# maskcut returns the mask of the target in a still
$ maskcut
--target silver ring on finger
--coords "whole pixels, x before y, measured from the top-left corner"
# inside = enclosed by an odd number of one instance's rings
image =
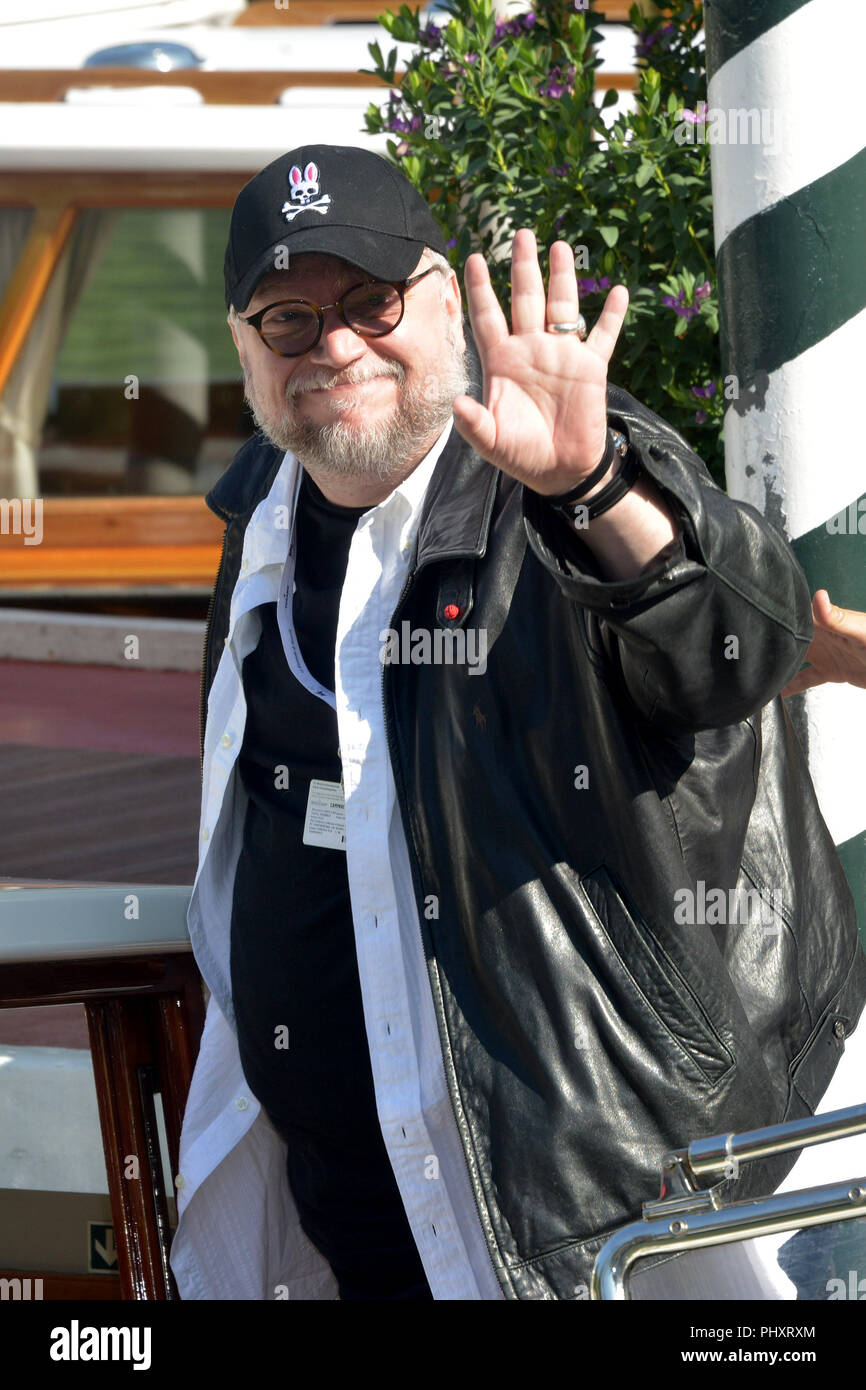
[[[559,334],[575,334],[583,341],[587,335],[587,325],[583,315],[579,314],[573,322],[554,323],[548,324],[548,331]]]

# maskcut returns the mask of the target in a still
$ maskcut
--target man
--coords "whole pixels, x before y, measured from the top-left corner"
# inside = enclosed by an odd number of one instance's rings
[[[228,314],[260,434],[247,444],[207,500],[228,525],[206,640],[201,853],[189,915],[190,937],[212,997],[184,1124],[173,1266],[182,1297],[396,1299],[580,1298],[603,1238],[656,1194],[661,1153],[696,1137],[810,1114],[823,1094],[863,1004],[866,976],[851,900],[780,700],[772,699],[798,666],[810,635],[808,589],[787,545],[753,510],[724,496],[677,433],[606,379],[628,296],[617,286],[585,341],[570,249],[552,246],[547,301],[531,231],[514,237],[511,333],[477,254],[466,263],[470,335],[440,232],[421,196],[379,156],[346,147],[306,146],[273,162],[239,194],[225,258]],[[790,1160],[742,1175],[742,1196],[780,1181]],[[705,911],[720,900],[746,904],[741,918]]]

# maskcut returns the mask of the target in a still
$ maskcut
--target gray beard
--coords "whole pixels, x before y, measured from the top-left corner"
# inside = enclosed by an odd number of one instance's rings
[[[448,351],[437,371],[403,390],[402,399],[389,418],[368,424],[348,426],[339,416],[352,407],[351,398],[336,396],[328,403],[335,422],[322,426],[298,419],[292,403],[296,394],[288,382],[285,408],[276,420],[263,412],[249,374],[244,366],[245,397],[257,426],[276,447],[293,452],[302,464],[336,476],[384,479],[404,471],[408,458],[422,458],[451,417],[454,397],[470,393],[474,383],[470,362],[449,325],[447,337]],[[394,360],[378,364],[376,370],[393,377],[404,387],[405,368]],[[324,387],[329,384],[328,373],[322,372],[314,383]],[[344,383],[354,378],[349,370],[340,375]],[[369,368],[358,371],[359,381],[371,373]]]

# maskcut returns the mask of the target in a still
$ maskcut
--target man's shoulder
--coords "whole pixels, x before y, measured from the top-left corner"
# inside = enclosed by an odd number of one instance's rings
[[[241,446],[228,467],[205,497],[206,505],[226,522],[239,517],[248,517],[268,490],[286,452],[267,439],[260,430],[254,435]]]

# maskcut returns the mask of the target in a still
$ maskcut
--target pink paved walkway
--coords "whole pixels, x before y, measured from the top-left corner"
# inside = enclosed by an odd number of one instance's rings
[[[196,866],[200,784],[198,717],[200,674],[0,660],[0,876],[7,878],[142,883],[192,883]],[[0,1010],[0,1044],[88,1047],[83,1007],[66,1005],[42,1009]]]
[[[0,744],[19,744],[70,749],[86,749],[198,758],[198,713],[200,678],[199,673],[139,671],[132,669],[26,662],[0,661]]]

